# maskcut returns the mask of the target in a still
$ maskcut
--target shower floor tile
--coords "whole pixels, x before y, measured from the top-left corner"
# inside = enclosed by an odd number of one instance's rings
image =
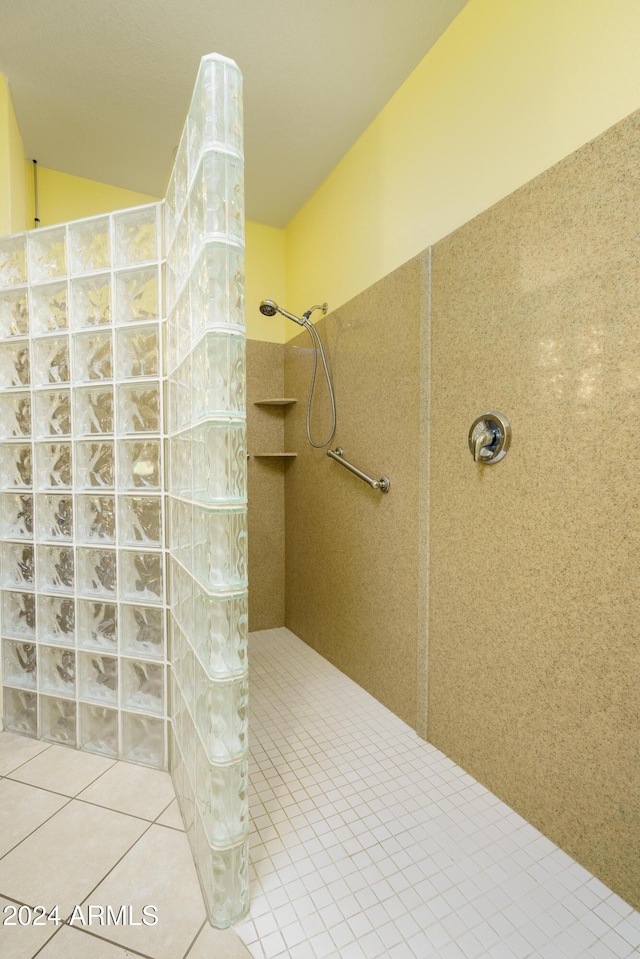
[[[640,915],[463,770],[285,628],[251,633],[249,649],[251,676],[251,909],[248,919],[234,927],[255,959],[477,959],[620,959],[640,955]]]

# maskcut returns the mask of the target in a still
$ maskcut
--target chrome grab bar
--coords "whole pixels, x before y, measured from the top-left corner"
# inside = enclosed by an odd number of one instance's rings
[[[374,489],[378,490],[383,493],[389,492],[390,486],[390,479],[386,476],[382,476],[380,480],[375,480],[346,460],[341,447],[337,447],[336,450],[327,450],[327,456],[338,462],[367,483]]]

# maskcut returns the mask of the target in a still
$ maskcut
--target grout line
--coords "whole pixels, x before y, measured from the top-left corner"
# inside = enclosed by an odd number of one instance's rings
[[[191,953],[196,942],[206,925],[208,921],[206,917],[198,929],[191,943],[188,947],[186,951],[181,959],[187,959],[189,953]]]
[[[30,832],[12,847],[0,856],[0,861],[12,852],[16,850],[19,846],[32,836],[44,825],[54,818],[59,813],[68,806],[73,799],[69,797],[63,797],[68,800],[62,806],[41,822]],[[52,791],[48,790],[44,790],[51,793]],[[29,784],[21,784],[25,786]],[[54,794],[58,796],[62,794]]]
[[[45,747],[33,756],[21,763],[13,769],[6,773],[1,778],[10,778],[11,774],[34,759],[43,754],[52,747],[53,743],[48,743]],[[41,740],[33,739],[34,742],[44,742]],[[2,732],[12,732],[8,730],[4,730],[0,732],[0,737]],[[30,737],[21,737],[24,738],[32,738]],[[19,734],[12,734],[13,735],[21,735]]]
[[[153,824],[154,823],[149,822],[146,829],[138,837],[113,864],[84,898],[80,904],[80,905],[84,905],[97,889],[108,877],[113,871],[134,848],[147,833]]]
[[[93,937],[110,945],[121,950],[123,955],[123,959],[129,954],[140,957],[143,959],[157,959],[157,958],[141,952],[129,946],[122,946],[112,940],[107,939],[90,930],[81,927],[69,926],[66,920],[56,931],[30,959],[35,959],[50,942],[66,927]]]

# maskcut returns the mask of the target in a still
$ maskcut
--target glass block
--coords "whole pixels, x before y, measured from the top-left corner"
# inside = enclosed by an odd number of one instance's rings
[[[189,352],[191,348],[192,333],[191,328],[191,311],[189,285],[187,284],[180,295],[172,312],[171,326],[176,330],[176,348],[178,361],[182,360]]]
[[[71,435],[71,403],[69,390],[60,390],[58,391],[40,391],[35,394],[35,436],[45,439],[50,436]]]
[[[192,494],[192,430],[186,430],[169,438],[168,442],[169,460],[169,487],[174,495],[191,498]]]
[[[32,458],[31,445],[20,442],[16,443],[5,442],[0,444],[0,488],[9,490],[27,488],[31,487],[33,479],[32,470]]]
[[[113,378],[113,363],[111,333],[107,331],[98,331],[74,335],[74,382],[90,382]]]
[[[193,569],[193,547],[194,543],[193,526],[193,518],[194,508],[191,504],[171,498],[168,501],[170,552],[189,570]]]
[[[36,611],[34,594],[2,590],[2,630],[5,635],[22,639],[35,639]]]
[[[76,435],[81,436],[112,433],[114,428],[113,387],[85,387],[74,390],[74,414],[75,431]]]
[[[28,233],[29,268],[29,279],[33,282],[57,276],[65,275],[67,271],[66,240],[66,230],[64,226],[33,230]]]
[[[175,400],[171,396],[170,405],[170,432],[182,429],[190,425],[191,419],[192,366],[192,358],[191,354],[180,363],[174,378]]]
[[[169,565],[171,587],[170,591],[171,603],[171,609],[176,621],[187,635],[193,636],[194,630],[194,591],[196,584],[191,574],[186,571],[174,558],[170,556]]]
[[[0,439],[24,436],[29,437],[31,433],[31,398],[30,393],[0,393]]]
[[[196,660],[191,646],[182,630],[174,623],[172,630],[172,671],[179,684],[181,694],[187,707],[191,714],[195,715],[195,698],[196,682],[195,678],[196,668]],[[190,717],[187,724],[194,725]],[[181,733],[181,742],[184,737]]]
[[[245,502],[247,494],[246,481],[246,469],[247,459],[244,423],[223,423],[209,422],[193,428],[193,498],[204,503],[222,503]]]
[[[65,383],[70,382],[69,347],[69,337],[65,334],[54,336],[41,337],[33,341],[33,374],[34,384],[38,386],[46,386],[50,384]]]
[[[190,279],[192,327],[192,342],[196,342],[204,329],[228,329],[234,331],[243,332],[245,328],[245,298],[244,257],[242,248],[227,244],[207,244],[198,259]]]
[[[244,510],[229,509],[209,510],[195,506],[194,511],[194,573],[204,584],[214,588],[228,590],[241,590],[247,586],[247,539],[246,514]]]
[[[217,59],[203,63],[199,72],[189,112],[188,122],[189,136],[189,169],[191,177],[196,170],[203,151],[212,148],[224,149],[237,152],[241,157],[243,146],[242,138],[243,116],[242,89],[242,76],[236,65]]]
[[[113,705],[117,705],[118,691],[118,659],[96,652],[78,652],[78,693],[81,699]]]
[[[248,798],[248,761],[244,760],[227,765],[211,764],[201,746],[198,742],[196,748],[196,800],[209,845],[227,846],[242,839],[246,835],[249,821]]]
[[[221,153],[205,153],[195,176],[189,200],[191,260],[195,260],[202,243],[212,240],[234,240],[242,244],[244,237],[244,176],[242,159]]]
[[[245,414],[245,342],[243,337],[212,332],[206,335],[197,345],[193,354],[193,377],[192,414],[194,422],[206,416],[220,415],[242,418]]]
[[[28,335],[29,330],[28,296],[26,287],[0,292],[0,338]]]
[[[118,715],[117,710],[106,707],[80,703],[79,708],[80,732],[79,742],[82,749],[112,758],[118,758]]]
[[[78,494],[76,498],[76,542],[97,544],[116,543],[115,497],[107,495]]]
[[[117,625],[118,617],[117,606],[113,603],[106,603],[82,600],[78,600],[78,643],[80,647],[116,653],[117,647]]]
[[[115,598],[117,583],[116,550],[101,549],[88,547],[78,547],[76,551],[76,576],[80,593],[91,596],[103,596],[107,598]]]
[[[119,496],[118,517],[119,526],[118,539],[121,545],[136,546],[163,546],[161,503],[160,496],[144,495],[146,496]]]
[[[159,390],[156,385],[148,384],[118,386],[118,431],[127,434],[146,432],[158,432],[160,427],[159,412]]]
[[[71,541],[73,537],[73,501],[71,495],[48,494],[40,494],[36,500],[36,532],[37,538],[44,541]]]
[[[27,279],[26,262],[26,235],[22,234],[14,237],[4,237],[0,239],[0,287],[8,287],[26,283]]]
[[[75,651],[59,647],[39,646],[39,660],[38,677],[41,690],[58,694],[63,696],[74,697],[76,690],[76,656]]]
[[[2,565],[2,585],[11,588],[33,589],[35,585],[34,554],[34,548],[31,544],[4,542],[1,545]]]
[[[163,577],[162,564],[163,558],[161,553],[155,553],[132,551],[120,551],[119,557],[120,589],[119,595],[122,600],[136,600],[142,603],[158,603],[163,601]]]
[[[69,325],[68,310],[68,292],[67,281],[31,287],[31,325],[34,333],[47,333],[59,330],[67,330]]]
[[[74,329],[106,325],[110,323],[112,318],[111,303],[111,281],[110,274],[99,274],[87,278],[71,280],[72,316]]]
[[[196,688],[196,723],[208,756],[211,761],[225,762],[243,758],[247,749],[247,718],[248,684],[245,678],[228,682],[205,682]]]
[[[123,708],[138,710],[148,713],[163,715],[165,704],[164,681],[164,666],[153,662],[132,660],[123,658],[120,662],[121,684],[121,704]]]
[[[30,382],[30,356],[28,340],[16,340],[0,343],[0,388],[6,388],[28,386]]]
[[[120,379],[126,379],[144,376],[157,376],[159,372],[159,343],[158,326],[152,325],[127,327],[117,331],[117,345],[118,367],[117,374]]]
[[[6,730],[32,737],[37,737],[37,693],[5,687],[3,691],[3,706],[4,726]]]
[[[47,592],[73,592],[74,584],[74,555],[72,546],[37,545],[37,579],[38,589]]]
[[[36,485],[39,490],[56,489],[70,489],[72,485],[72,448],[70,442],[42,443],[35,444],[36,472]]]
[[[116,267],[122,267],[150,261],[158,259],[157,228],[157,204],[138,208],[128,212],[114,214],[115,254],[115,263]]]
[[[108,215],[69,223],[70,269],[71,273],[76,274],[99,270],[109,269],[111,264],[110,245],[110,223]]]
[[[120,651],[136,657],[157,660],[164,660],[165,656],[164,639],[164,613],[162,609],[121,604],[120,609]]]
[[[199,821],[197,817],[196,825],[199,842],[196,865],[205,895],[205,905],[210,922],[218,928],[228,927],[246,914],[249,908],[249,859],[248,842],[223,850],[208,849],[200,838]]]
[[[75,628],[75,603],[73,599],[63,596],[52,596],[39,594],[37,598],[37,634],[39,642],[67,645],[74,646]]]
[[[124,712],[122,712],[122,733],[123,737],[122,752],[122,759],[128,761],[163,769],[165,765],[165,722],[161,719]]]
[[[160,440],[124,440],[119,443],[119,488],[126,490],[151,490],[160,489]]]
[[[186,209],[178,220],[176,226],[176,234],[173,246],[169,252],[167,258],[167,263],[175,276],[175,290],[177,294],[182,288],[188,276],[189,268],[189,256],[190,252],[189,243],[189,224]]]
[[[76,702],[44,695],[40,697],[40,729],[39,738],[51,742],[74,747],[76,746]],[[65,651],[60,651],[67,655],[73,655]]]
[[[32,495],[4,493],[0,497],[0,535],[4,538],[33,540],[33,499]]]
[[[28,689],[35,689],[38,675],[35,643],[18,643],[11,639],[2,639],[2,675],[5,683],[9,683],[13,686],[23,686]]]
[[[127,271],[116,274],[115,284],[116,308],[116,322],[125,323],[158,318],[160,314],[158,271],[157,267]]]
[[[113,488],[114,484],[114,445],[112,441],[95,442],[91,441],[83,441],[75,444],[76,487],[80,489]]]

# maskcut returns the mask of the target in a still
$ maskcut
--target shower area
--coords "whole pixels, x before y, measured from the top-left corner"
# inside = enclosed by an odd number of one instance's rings
[[[247,909],[247,621],[243,164],[241,75],[233,62],[214,55],[203,59],[164,202],[11,236],[0,241],[0,412],[2,711],[4,730],[109,757],[170,771],[211,921],[225,927]]]
[[[640,782],[636,558],[640,545],[635,434],[639,400],[637,269],[627,254],[638,238],[638,210],[629,184],[640,152],[640,120],[630,117],[345,303],[289,313],[262,289],[251,309],[301,325],[286,343],[245,340],[242,82],[235,63],[214,55],[203,59],[165,200],[159,203],[0,239],[0,623],[4,730],[170,773],[187,835],[211,926],[233,927],[253,959],[630,959],[640,947]],[[177,916],[181,945],[122,929],[116,941],[151,959],[199,959],[220,953],[222,939],[202,940]],[[470,451],[468,435],[486,410],[504,413],[513,431],[506,455],[487,466],[488,426]],[[595,422],[613,424],[606,456],[593,455]],[[0,895],[14,865],[0,854]],[[153,814],[149,830],[170,824]],[[174,876],[165,861],[153,871]]]

